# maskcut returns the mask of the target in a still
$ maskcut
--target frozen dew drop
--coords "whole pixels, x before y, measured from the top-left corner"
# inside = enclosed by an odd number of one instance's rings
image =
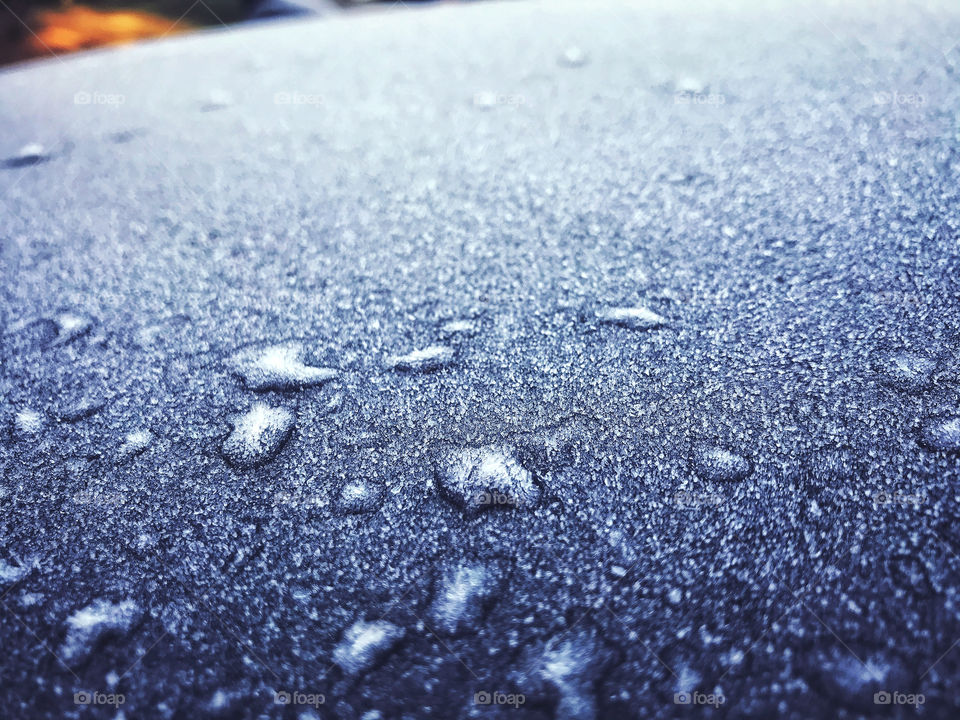
[[[920,354],[909,352],[896,352],[883,357],[875,364],[875,368],[886,384],[906,390],[919,390],[928,386],[936,369],[937,363],[933,358]]]
[[[950,414],[948,415],[927,419],[921,426],[919,440],[921,445],[929,450],[953,452],[960,452],[960,414]]]
[[[492,573],[481,565],[475,564],[463,564],[446,570],[438,584],[437,592],[430,609],[431,625],[434,630],[443,634],[451,635],[478,627],[486,604],[490,601],[497,588],[497,584]]]
[[[53,318],[56,328],[56,344],[65,344],[90,332],[93,326],[93,319],[87,316],[78,314],[71,312],[63,312],[58,314]]]
[[[134,601],[127,599],[115,604],[103,599],[99,599],[71,615],[67,620],[67,633],[61,649],[61,656],[68,662],[79,659],[91,651],[99,639],[108,633],[125,633],[141,615],[141,610]]]
[[[253,404],[247,412],[232,419],[233,430],[224,442],[222,452],[228,463],[237,469],[249,469],[267,462],[275,457],[282,448],[292,431],[295,423],[295,415],[284,407],[275,408],[260,402]]]
[[[14,418],[14,427],[15,431],[18,436],[27,436],[36,434],[43,428],[44,420],[42,415],[38,412],[30,408],[23,408],[17,412]]]
[[[635,307],[618,307],[604,308],[596,311],[596,317],[602,324],[610,324],[637,330],[646,330],[658,328],[666,324],[667,319],[646,307],[637,306]]]
[[[522,466],[511,449],[493,445],[477,448],[467,448],[443,453],[436,463],[436,480],[441,494],[468,514],[473,514],[490,509],[533,508],[539,502],[540,489],[529,470]]]
[[[370,482],[363,480],[355,479],[349,481],[343,485],[337,498],[337,507],[342,513],[351,514],[361,514],[375,511],[381,504],[383,493],[382,488]]]
[[[73,423],[91,417],[99,412],[105,407],[107,400],[105,396],[98,392],[90,392],[68,401],[60,407],[59,417],[62,422]]]
[[[440,331],[443,336],[448,338],[457,337],[473,337],[477,332],[477,325],[473,320],[460,319],[458,320],[450,320],[443,323],[440,328]]]
[[[558,61],[562,67],[573,68],[581,67],[587,64],[589,58],[584,50],[577,46],[570,46],[563,51]]]
[[[122,460],[131,458],[145,451],[154,440],[154,436],[148,429],[140,428],[127,433],[123,442],[118,451],[119,456]]]
[[[704,480],[732,482],[743,480],[753,472],[753,466],[748,458],[724,448],[716,446],[702,446],[695,449],[693,457],[693,469],[697,476]]]
[[[347,675],[355,676],[370,668],[381,658],[390,651],[393,647],[404,635],[403,629],[389,622],[381,620],[370,622],[359,620],[346,630],[341,641],[334,649],[333,656],[335,663],[341,667]]]
[[[414,351],[407,354],[390,357],[386,363],[389,368],[394,370],[412,372],[432,372],[452,364],[455,357],[455,352],[452,347],[441,345],[432,345],[423,349]]]
[[[50,159],[51,155],[47,149],[40,143],[29,143],[20,148],[16,153],[6,159],[4,164],[8,168],[20,168],[35,165]]]
[[[322,384],[336,377],[339,372],[334,369],[310,366],[303,363],[301,347],[294,345],[275,345],[265,348],[243,351],[232,358],[231,365],[248,389],[256,391],[288,391]]]

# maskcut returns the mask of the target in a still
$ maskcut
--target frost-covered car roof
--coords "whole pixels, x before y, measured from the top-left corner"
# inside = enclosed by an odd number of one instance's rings
[[[958,12],[944,5],[702,3],[679,9],[627,3],[507,2],[363,14],[204,34],[37,64],[0,73],[0,274],[0,442],[2,703],[4,717],[249,718],[674,718],[695,704],[735,717],[875,717],[883,704],[923,703],[930,718],[957,711],[960,433],[958,386]]]

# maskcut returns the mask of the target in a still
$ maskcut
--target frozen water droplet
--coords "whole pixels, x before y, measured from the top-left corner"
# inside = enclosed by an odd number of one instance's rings
[[[693,471],[702,479],[710,481],[726,481],[730,482],[742,480],[749,476],[753,470],[752,462],[743,456],[723,448],[715,446],[701,446],[694,451],[693,462]]]
[[[477,326],[475,322],[471,320],[465,320],[452,320],[442,323],[440,330],[445,337],[452,337],[456,336],[463,337],[471,337],[477,333]]]
[[[292,412],[284,408],[274,408],[264,403],[257,402],[246,413],[232,419],[233,430],[223,444],[222,452],[229,464],[238,469],[249,469],[269,461],[277,455],[287,440],[294,427],[295,417]]]
[[[628,570],[622,566],[614,564],[609,569],[609,573],[613,578],[617,579],[621,579],[626,576]]]
[[[876,706],[873,702],[873,694],[884,687],[892,687],[885,684],[892,680],[896,683],[905,679],[901,670],[897,667],[898,663],[889,663],[886,658],[877,656],[864,656],[860,650],[856,655],[846,647],[830,647],[828,651],[818,651],[812,661],[820,684],[827,695],[836,699],[846,705],[875,711]],[[897,683],[892,688],[900,687]]]
[[[20,148],[19,151],[5,160],[5,166],[9,168],[20,168],[38,164],[45,161],[49,160],[51,156],[44,146],[38,143],[30,143]]]
[[[244,351],[234,356],[231,362],[235,371],[240,377],[247,388],[256,391],[287,391],[319,385],[336,377],[339,371],[333,369],[307,366],[302,360],[302,349],[295,345],[276,345],[265,348]]]
[[[597,717],[596,702],[593,689],[598,671],[598,664],[594,644],[589,638],[579,637],[553,639],[545,649],[539,664],[538,673],[539,677],[554,688],[560,697],[553,717],[557,720],[592,720]]]
[[[531,470],[539,476],[565,468],[576,462],[585,444],[584,440],[592,435],[591,421],[584,417],[575,416],[563,420],[555,425],[541,428],[529,433],[525,433],[519,443],[518,456],[523,466]]]
[[[448,569],[444,574],[438,585],[437,593],[430,610],[434,630],[443,634],[452,635],[478,626],[486,606],[489,602],[497,588],[498,583],[492,573],[479,564],[467,564]]]
[[[8,563],[4,560],[0,558],[0,584],[14,584],[18,582],[29,574],[33,566],[29,563],[14,565]]]
[[[147,429],[141,428],[127,433],[123,443],[119,449],[118,453],[121,460],[129,459],[145,451],[153,441],[154,435]]]
[[[56,344],[65,344],[88,333],[93,326],[93,321],[91,317],[76,314],[71,312],[63,312],[58,314],[53,318],[56,328]]]
[[[645,307],[638,306],[636,307],[619,307],[599,309],[596,313],[596,317],[601,323],[618,325],[624,327],[640,330],[654,329],[666,324],[667,319]]]
[[[886,356],[876,363],[875,369],[887,384],[906,390],[920,390],[929,385],[933,374],[936,369],[936,361],[928,356],[909,352],[898,352]]]
[[[928,419],[921,427],[919,440],[921,445],[927,449],[952,452],[960,452],[960,414],[950,414],[943,416]]]
[[[687,76],[677,80],[676,85],[676,91],[680,93],[700,94],[705,92],[707,89],[707,85],[701,80],[695,77]]]
[[[141,615],[141,609],[130,599],[115,604],[103,599],[99,599],[73,614],[67,620],[67,634],[61,649],[61,656],[68,662],[79,659],[91,651],[95,643],[108,632],[126,632]]]
[[[497,104],[497,93],[490,91],[479,91],[474,94],[473,101],[474,106],[486,110],[494,108]]]
[[[214,712],[219,712],[227,709],[230,699],[227,693],[223,689],[218,689],[211,698],[208,704],[208,709]]]
[[[588,56],[580,47],[574,46],[570,46],[564,50],[558,61],[561,66],[571,68],[581,67],[587,64],[588,60]]]
[[[431,372],[449,365],[454,361],[455,353],[452,347],[440,345],[433,345],[421,350],[414,351],[406,355],[394,356],[388,359],[387,366],[395,370],[417,372]]]
[[[383,494],[382,488],[364,480],[351,480],[344,484],[340,491],[337,501],[337,506],[342,513],[357,514],[366,513],[375,511],[380,505]]]
[[[232,105],[234,101],[230,93],[221,89],[216,89],[211,91],[207,101],[201,107],[202,111],[207,112],[223,109]]]
[[[512,450],[499,446],[487,446],[445,452],[437,461],[436,478],[440,492],[449,500],[467,513],[472,514],[488,509],[533,508],[540,499],[540,489],[530,472],[520,464]]]
[[[360,620],[347,629],[342,640],[333,651],[333,659],[344,671],[347,675],[356,675],[372,667],[375,662],[389,652],[392,648],[404,635],[403,629],[391,623],[381,620],[367,622]]]
[[[106,397],[98,393],[88,393],[70,401],[61,406],[59,417],[61,421],[71,423],[91,417],[101,411],[106,406]]]
[[[17,412],[14,418],[14,426],[16,434],[22,436],[32,435],[38,433],[43,427],[43,416],[38,412],[29,408],[24,408]]]

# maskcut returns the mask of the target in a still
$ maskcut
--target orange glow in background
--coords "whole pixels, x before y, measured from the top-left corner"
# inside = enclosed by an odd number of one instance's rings
[[[107,45],[116,45],[190,30],[193,26],[184,20],[179,22],[146,12],[133,10],[97,10],[78,5],[72,5],[62,9],[37,12],[33,19],[34,35],[28,36],[24,55],[38,57],[54,52],[60,53]]]

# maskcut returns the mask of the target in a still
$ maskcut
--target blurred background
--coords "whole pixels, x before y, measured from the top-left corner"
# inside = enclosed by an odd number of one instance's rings
[[[372,4],[378,0],[155,0],[140,2],[133,0],[85,0],[78,2],[67,0],[0,0],[0,63],[7,64],[44,56],[67,53],[100,46],[126,43],[178,33],[190,32],[199,28],[248,21],[259,21],[305,14],[337,12]],[[419,0],[384,0],[393,4],[406,4]]]

